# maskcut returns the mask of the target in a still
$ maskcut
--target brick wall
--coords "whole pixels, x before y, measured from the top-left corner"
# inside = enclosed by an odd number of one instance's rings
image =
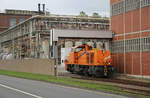
[[[30,18],[32,16],[30,15],[18,15],[10,14],[0,13],[0,32],[1,32],[8,29],[10,25],[9,26],[10,22],[10,18],[15,18],[16,20],[17,25],[19,23],[19,19],[23,18],[26,19]]]
[[[117,2],[124,1],[122,0],[110,0],[110,3],[113,4]]]
[[[111,29],[114,33],[115,35],[113,39],[113,41],[120,40],[124,40],[124,32],[126,33],[125,38],[125,40],[131,39],[140,38],[140,10],[139,8],[134,10],[126,12],[125,14],[121,13],[122,14],[115,15],[111,17]],[[150,75],[150,71],[148,70],[150,67],[150,65],[148,61],[150,60],[148,57],[150,56],[150,51],[142,51],[142,57],[141,55],[142,61],[142,67],[141,69],[140,60],[140,51],[135,51],[133,52],[127,52],[124,54],[123,52],[113,53],[113,64],[115,65],[118,72],[123,73],[137,75],[141,75],[140,69],[141,71],[142,69],[142,75]],[[141,37],[150,37],[150,6],[146,6],[141,8]],[[110,0],[111,4],[111,5],[114,4],[124,0]],[[124,58],[125,56],[125,60],[124,62]],[[126,72],[125,70],[126,68]]]

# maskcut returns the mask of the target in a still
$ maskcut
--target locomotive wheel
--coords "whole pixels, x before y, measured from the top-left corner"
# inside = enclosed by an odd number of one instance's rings
[[[95,77],[99,77],[112,78],[113,77],[114,69],[112,66],[108,66],[107,69],[108,67],[107,76],[104,76],[104,66],[97,66],[91,65],[93,66],[84,65],[80,65],[68,64],[68,66],[67,70],[73,74],[77,74],[86,76]]]
[[[89,73],[85,71],[82,73],[86,76],[89,76]]]

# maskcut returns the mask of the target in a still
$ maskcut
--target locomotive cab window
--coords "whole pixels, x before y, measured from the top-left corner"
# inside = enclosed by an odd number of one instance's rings
[[[84,50],[86,48],[76,48],[74,52],[79,52]]]

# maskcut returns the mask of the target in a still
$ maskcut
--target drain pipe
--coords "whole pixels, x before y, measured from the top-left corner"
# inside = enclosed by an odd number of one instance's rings
[[[126,42],[125,43],[126,39],[126,33],[125,35],[126,32],[125,27],[126,29],[125,20],[125,11],[126,13],[125,8],[125,1],[127,0],[124,0],[124,10],[123,17],[124,29],[124,74],[126,74],[126,44],[125,46]]]
[[[141,4],[142,0],[140,0],[140,74],[143,78],[143,71],[142,58],[142,30],[141,32],[142,28],[142,24],[141,26],[142,22],[142,13]]]

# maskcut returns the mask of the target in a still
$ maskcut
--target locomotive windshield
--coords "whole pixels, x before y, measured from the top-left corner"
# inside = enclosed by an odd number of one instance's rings
[[[90,46],[81,45],[79,46],[73,47],[71,50],[71,52],[77,52],[87,50],[92,50],[92,47]]]
[[[71,52],[77,52],[82,51],[86,48],[83,48],[79,47],[81,48],[77,47],[79,48],[73,48],[72,47]]]
[[[74,52],[76,52],[83,51],[84,48],[76,48]]]

